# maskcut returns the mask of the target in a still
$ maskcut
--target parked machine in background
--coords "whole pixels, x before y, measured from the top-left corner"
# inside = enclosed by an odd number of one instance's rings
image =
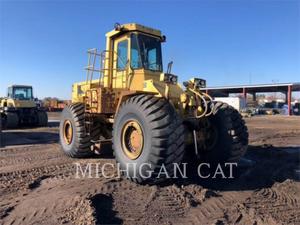
[[[226,103],[234,108],[240,112],[241,111],[246,108],[246,99],[241,97],[215,97],[214,100],[216,101],[220,101]]]
[[[293,114],[296,115],[300,115],[300,102],[295,102],[292,109],[293,110]]]
[[[43,108],[36,104],[36,100],[33,96],[33,90],[32,86],[22,85],[13,85],[8,88],[7,93],[7,97],[1,99],[0,106],[0,111],[2,115],[3,119],[3,126],[6,128],[16,128],[21,125],[47,126],[48,120],[47,114]]]
[[[56,98],[52,98],[48,97],[49,98],[45,98],[42,102],[43,107],[48,111],[62,111],[64,108],[65,107],[71,103],[71,101],[69,100],[60,100]]]

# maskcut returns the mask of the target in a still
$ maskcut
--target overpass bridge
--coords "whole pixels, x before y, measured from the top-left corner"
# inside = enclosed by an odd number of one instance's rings
[[[288,106],[288,111],[290,116],[291,114],[291,105],[292,93],[298,91],[300,91],[300,82],[292,82],[290,83],[278,83],[266,84],[244,85],[239,85],[223,86],[211,87],[201,88],[202,91],[204,91],[214,97],[228,97],[230,93],[231,94],[242,94],[245,99],[247,99],[247,94],[251,94],[253,97],[253,101],[256,101],[256,93],[266,93],[279,92],[285,94],[286,98],[286,102]]]

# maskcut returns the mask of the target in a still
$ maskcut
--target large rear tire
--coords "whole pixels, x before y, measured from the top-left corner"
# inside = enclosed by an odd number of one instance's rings
[[[232,107],[225,103],[221,102],[215,102],[213,109],[213,113],[208,119],[211,126],[214,131],[215,140],[209,142],[213,144],[205,149],[200,149],[200,157],[201,161],[213,163],[234,162],[238,162],[240,159],[246,152],[248,145],[248,131],[244,121],[238,111]]]
[[[63,150],[65,154],[69,156],[78,158],[87,157],[93,155],[93,153],[91,150],[91,140],[90,136],[86,136],[84,115],[85,109],[84,104],[80,103],[74,103],[69,106],[65,107],[62,113],[60,124],[60,142]]]
[[[137,183],[146,183],[151,184],[160,182],[174,175],[174,163],[180,164],[184,155],[184,127],[180,118],[171,104],[165,98],[159,98],[149,95],[137,95],[126,100],[121,106],[114,122],[113,129],[113,144],[114,154],[121,170],[124,170],[123,175]],[[168,175],[160,173],[163,166]]]
[[[48,125],[48,116],[46,112],[44,111],[39,111],[37,112],[38,122],[38,126],[45,127]]]
[[[10,129],[17,128],[19,124],[19,117],[17,113],[12,112],[8,112],[6,113],[5,114],[5,127]]]

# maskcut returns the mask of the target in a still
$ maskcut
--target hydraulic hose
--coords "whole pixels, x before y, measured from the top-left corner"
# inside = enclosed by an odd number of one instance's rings
[[[211,109],[209,113],[205,115],[206,117],[210,116],[213,112],[214,105],[213,100],[214,99],[210,98],[212,97],[205,93],[201,93],[208,98],[209,98],[210,102],[212,105],[211,104]]]
[[[204,108],[205,108],[203,113],[200,115],[196,115],[196,118],[202,118],[207,112],[208,107],[207,102],[203,96],[196,91],[192,89],[189,89],[189,90],[199,97],[201,98],[201,99],[204,103]]]

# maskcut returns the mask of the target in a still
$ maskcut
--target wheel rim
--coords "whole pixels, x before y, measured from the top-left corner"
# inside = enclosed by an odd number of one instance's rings
[[[214,125],[210,125],[210,127],[207,133],[205,142],[206,150],[210,150],[214,148],[216,145],[219,137],[218,132],[218,128]]]
[[[138,158],[141,154],[143,149],[144,139],[143,132],[140,125],[137,121],[133,120],[129,120],[131,121],[127,121],[122,130],[122,148],[124,152],[127,157],[133,160]]]
[[[65,143],[69,145],[72,143],[73,135],[73,129],[72,124],[70,120],[66,120],[64,121],[63,130],[63,135]]]
[[[203,123],[203,127],[200,131],[196,132],[197,136],[197,138],[199,141],[199,147],[205,151],[209,151],[213,149],[217,144],[219,137],[218,127],[210,122],[206,121],[207,122]]]

